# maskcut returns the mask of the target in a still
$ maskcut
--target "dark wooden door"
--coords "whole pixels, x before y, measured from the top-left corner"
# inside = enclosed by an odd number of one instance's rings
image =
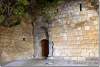
[[[43,58],[44,57],[48,57],[49,51],[49,41],[46,39],[44,39],[42,40],[41,41],[42,53]]]

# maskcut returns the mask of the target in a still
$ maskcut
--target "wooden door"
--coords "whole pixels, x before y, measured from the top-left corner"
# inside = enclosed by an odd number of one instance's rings
[[[41,40],[42,53],[42,56],[46,58],[47,56],[48,58],[49,50],[49,41],[46,39],[45,39]]]

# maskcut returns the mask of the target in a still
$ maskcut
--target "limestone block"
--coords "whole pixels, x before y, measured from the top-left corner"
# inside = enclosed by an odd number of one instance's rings
[[[87,59],[84,57],[77,57],[77,60],[81,61],[85,61]]]
[[[95,54],[92,52],[90,52],[89,55],[89,57],[95,57]]]
[[[51,32],[54,33],[58,33],[63,32],[63,28],[61,27],[55,27],[51,29]]]
[[[71,51],[71,55],[75,57],[80,56],[81,56],[81,50],[79,49],[74,49]]]
[[[78,60],[78,57],[72,57],[72,60]]]

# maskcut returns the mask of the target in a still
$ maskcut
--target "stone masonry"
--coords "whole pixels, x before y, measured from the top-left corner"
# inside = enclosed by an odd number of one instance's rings
[[[34,57],[33,56],[34,51],[33,48],[33,38],[32,29],[32,25],[28,22],[30,21],[26,21],[24,18],[21,22],[23,22],[21,24],[15,27],[10,28],[0,27],[0,53],[1,51],[0,56],[0,62],[12,61],[13,60],[26,59]]]
[[[49,32],[50,42],[53,42],[54,44],[53,49],[54,47],[53,56],[56,57],[62,57],[66,59],[77,60],[87,60],[88,58],[92,59],[90,58],[98,58],[99,56],[98,51],[99,53],[99,44],[98,40],[99,41],[98,37],[99,31],[98,32],[99,27],[99,23],[98,19],[99,19],[97,11],[92,7],[92,4],[91,7],[93,9],[89,9],[91,8],[87,6],[90,4],[86,1],[76,0],[78,1],[76,1],[72,0],[74,1],[63,3],[65,4],[62,4],[57,7],[58,11],[58,14],[50,20],[53,21],[49,23],[51,23],[49,26]],[[45,26],[44,22],[40,22],[42,23],[35,26],[40,26],[41,24]],[[82,11],[80,11],[80,2],[82,5]],[[42,39],[40,37],[44,37],[41,35],[38,39]],[[41,30],[38,29],[34,29],[40,31],[42,30],[40,29]],[[39,40],[37,41],[41,42]],[[52,45],[52,44],[53,43],[49,44]],[[41,34],[43,33],[38,33]]]

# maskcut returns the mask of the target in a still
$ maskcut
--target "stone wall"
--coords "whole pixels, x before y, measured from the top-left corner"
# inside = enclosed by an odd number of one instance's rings
[[[45,18],[42,16],[37,16],[37,18],[35,19],[37,19],[34,23],[34,48],[35,46],[34,50],[35,54],[34,52],[34,57],[37,58],[42,58],[42,54],[41,51],[42,53],[41,48],[41,43],[40,43],[42,39],[48,39],[47,35],[46,37],[46,31],[45,30],[46,28],[48,32],[49,26],[48,28],[48,23],[47,23]],[[45,29],[42,28],[44,27]]]
[[[98,13],[91,4],[91,3],[87,1],[77,0],[78,1],[71,0],[73,1],[63,3],[57,6],[58,14],[56,16],[52,17],[52,18],[48,27],[49,31],[49,36],[50,42],[49,46],[53,44],[54,43],[53,49],[54,48],[53,52],[53,56],[56,57],[62,57],[66,59],[75,60],[86,60],[90,58],[98,58],[99,56],[98,51],[99,53],[99,41],[98,37],[99,31],[98,32],[99,28],[99,20]],[[35,40],[36,44],[35,45],[37,49],[36,50],[36,54],[34,54],[38,57],[41,57],[41,45],[40,43],[41,39],[45,39],[46,38],[45,35],[41,35],[44,34],[43,29],[42,31],[41,26],[45,26],[47,27],[46,23],[45,22],[43,17],[38,17],[36,22],[35,33],[36,34],[35,37],[36,37]],[[82,4],[82,11],[80,11],[80,4]],[[52,51],[51,46],[50,48],[50,54]],[[52,56],[51,53],[50,56]]]
[[[48,24],[43,16],[37,16],[36,21],[33,23],[35,24],[34,29],[34,35],[32,32],[32,28],[33,28],[31,24],[27,20],[23,19],[21,25],[15,26],[17,27],[8,28],[0,27],[0,60],[3,61],[8,61],[22,59],[32,58],[33,54],[36,59],[37,56],[37,58],[41,57],[41,46],[40,42],[41,40],[46,38],[45,33],[43,29],[41,29],[42,26],[48,28],[50,42],[49,46],[51,46],[50,48],[51,51],[50,52],[49,56],[51,56],[52,51],[51,47],[52,47],[52,41],[54,44],[53,49],[54,47],[53,53],[53,57],[63,57],[64,59],[77,60],[85,60],[89,58],[95,58],[99,57],[99,41],[98,37],[99,31],[99,23],[98,19],[99,19],[97,11],[95,10],[93,6],[91,6],[88,2],[84,0],[81,4],[83,5],[82,7],[82,11],[80,11],[80,0],[74,1],[75,0],[68,2],[62,4],[58,6],[57,5],[58,13],[55,17],[54,16],[51,20],[49,26]],[[88,7],[89,6],[91,7]]]
[[[99,41],[98,37],[99,31],[99,19],[98,14],[95,9],[91,6],[92,9],[88,9],[90,8],[86,6],[90,4],[84,1],[82,3],[83,7],[81,12],[79,6],[80,2],[75,1],[69,2],[63,5],[58,6],[58,8],[57,8],[59,12],[59,14],[52,19],[52,24],[50,29],[50,33],[51,39],[54,43],[54,51],[53,55],[56,56],[62,56],[66,58],[66,59],[79,60],[86,60],[88,58],[92,58],[99,57],[99,53],[98,55],[99,49]]]
[[[21,24],[17,26],[9,28],[6,28],[1,26],[0,29],[0,61],[2,62],[15,60],[24,59],[32,58],[34,52],[33,47],[34,43],[33,45],[33,38],[32,29],[32,25],[29,23],[30,22],[24,19],[21,21]]]
[[[48,27],[49,31],[49,34],[50,44],[48,45],[52,46],[54,42],[54,44],[53,49],[54,47],[53,56],[56,57],[62,57],[66,59],[77,60],[87,60],[89,58],[98,58],[99,56],[98,51],[99,53],[99,41],[98,37],[99,31],[99,20],[98,13],[95,8],[89,1],[89,0],[88,1],[82,0],[78,0],[76,1],[72,0],[68,2],[67,1],[57,6],[56,8],[58,12],[58,14],[52,17],[52,15],[51,14],[52,19],[51,17],[50,23]],[[41,21],[44,20],[44,18],[39,19],[39,17],[38,16],[37,20],[41,20],[35,23],[40,23],[35,25],[39,28],[38,29],[36,28],[34,29],[38,31],[38,35],[34,37],[38,37],[38,39],[35,39],[37,42],[39,46],[40,44],[41,39],[45,38],[44,34],[43,36],[41,35],[45,32],[41,32],[44,31],[40,29],[41,25],[46,26],[45,21]],[[82,4],[82,11],[80,11],[80,4]],[[40,53],[41,49],[37,54],[40,54],[41,57],[41,51]],[[50,54],[52,51],[51,46],[50,48]],[[38,46],[39,49],[42,47]],[[52,56],[51,54],[50,56]],[[50,11],[49,12],[50,14]],[[36,34],[36,31],[35,32]]]

